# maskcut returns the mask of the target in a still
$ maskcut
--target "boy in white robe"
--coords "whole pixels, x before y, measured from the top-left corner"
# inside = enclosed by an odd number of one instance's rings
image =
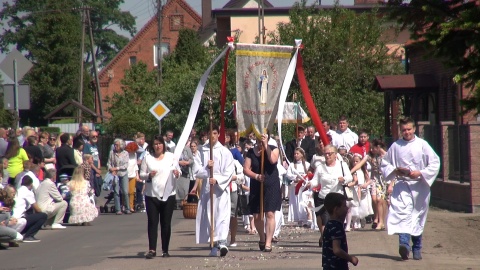
[[[381,169],[387,181],[392,180],[388,191],[392,191],[391,198],[391,203],[387,220],[388,231],[388,235],[399,234],[399,252],[403,260],[408,260],[410,251],[413,250],[413,259],[418,260],[422,259],[421,253],[422,243],[422,235],[427,217],[430,197],[430,187],[435,180],[440,168],[440,160],[438,156],[427,142],[414,134],[415,130],[415,124],[412,118],[400,119],[400,129],[403,137],[392,144],[382,162]],[[410,250],[410,237],[412,240],[412,247]],[[395,177],[396,181],[393,187],[393,192],[392,187]]]
[[[210,256],[216,256],[220,249],[220,256],[224,256],[228,253],[227,240],[230,223],[231,206],[229,184],[235,171],[234,160],[230,150],[225,147],[218,141],[219,133],[218,127],[214,127],[210,136],[210,141],[213,145],[213,160],[210,160],[210,148],[208,144],[203,147],[203,151],[204,159],[206,164],[199,170],[196,177],[203,179],[201,192],[198,205],[196,220],[196,243],[210,243],[210,203],[210,187],[213,183],[214,196],[213,194],[214,228],[214,247],[211,248]],[[213,176],[210,176],[210,167],[213,167]],[[196,192],[196,190],[192,190],[191,193]]]

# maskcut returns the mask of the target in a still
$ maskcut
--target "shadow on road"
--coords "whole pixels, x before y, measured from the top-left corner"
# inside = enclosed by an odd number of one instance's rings
[[[394,256],[386,254],[379,254],[371,253],[369,254],[351,254],[351,255],[359,257],[368,257],[384,259],[388,259],[396,261],[402,261],[402,259],[398,256],[400,255]]]

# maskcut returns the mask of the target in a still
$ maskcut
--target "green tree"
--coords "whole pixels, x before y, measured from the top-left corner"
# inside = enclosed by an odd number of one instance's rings
[[[172,53],[164,58],[162,66],[163,70],[162,85],[158,86],[155,81],[156,77],[156,71],[148,71],[144,63],[140,63],[131,67],[122,82],[123,86],[123,92],[114,96],[112,100],[110,111],[112,118],[108,125],[110,131],[116,133],[128,132],[129,137],[135,131],[141,130],[150,136],[154,134],[158,134],[158,130],[157,121],[148,110],[157,100],[161,100],[170,109],[170,113],[162,120],[162,132],[168,129],[178,134],[183,130],[198,83],[202,75],[213,60],[221,51],[214,46],[205,47],[201,44],[193,30],[182,30],[179,36],[178,45]],[[205,95],[211,90],[214,96],[214,102],[213,106],[215,121],[218,125],[219,113],[219,105],[220,85],[223,68],[223,60],[215,66],[205,88]],[[229,61],[228,81],[227,110],[231,110],[231,103],[235,98],[235,57],[233,52]],[[203,100],[200,106],[195,123],[196,130],[207,130],[209,123],[208,104],[207,100]],[[233,127],[235,123],[232,114],[226,118],[226,127]],[[136,99],[133,109],[131,100]]]
[[[372,90],[372,84],[375,74],[390,74],[401,71],[400,61],[392,59],[387,53],[386,44],[388,40],[384,34],[387,27],[386,22],[376,10],[359,14],[337,6],[330,10],[317,10],[314,6],[306,7],[306,1],[295,4],[290,13],[290,23],[279,23],[276,31],[268,34],[271,43],[278,44],[293,44],[295,38],[301,38],[305,47],[302,51],[304,71],[311,93],[320,116],[331,121],[335,121],[342,115],[346,115],[350,120],[351,125],[357,128],[364,128],[377,135],[383,134],[383,121],[384,117],[383,94]],[[292,84],[291,94],[298,93],[297,98],[302,96],[295,78]],[[298,98],[300,102],[304,107],[303,98]]]
[[[152,124],[157,122],[156,118],[149,112],[149,108],[156,102],[159,88],[156,82],[156,72],[147,70],[147,66],[144,62],[139,62],[126,71],[125,76],[122,82],[122,92],[114,94],[110,102],[113,105],[107,109],[112,116],[106,126],[109,133],[131,137],[138,131],[142,131],[149,136],[158,132],[158,125]]]
[[[81,25],[80,9],[82,0],[67,0],[63,1],[49,0],[39,1],[33,0],[17,1],[11,3],[5,2],[0,13],[2,24],[8,25],[0,36],[0,48],[2,52],[7,51],[11,45],[15,45],[18,50],[25,52],[28,59],[34,63],[32,70],[26,75],[25,80],[31,87],[31,93],[32,109],[26,112],[21,112],[21,120],[23,124],[38,125],[44,125],[46,121],[43,117],[61,103],[70,99],[78,99],[78,92],[80,65]],[[120,12],[118,8],[124,0],[111,0],[107,1],[91,0],[84,2],[85,6],[89,6],[94,27],[95,37],[98,41],[97,53],[105,56],[98,61],[107,61],[127,43],[128,39],[119,36],[110,29],[103,29],[110,24],[119,24],[120,28],[133,31],[134,19],[129,13]],[[93,107],[93,95],[91,91],[87,91],[91,79],[86,72],[84,84],[84,104]],[[59,115],[71,117],[76,110],[67,110]],[[85,46],[89,44],[89,39],[85,38]]]
[[[455,69],[455,82],[464,84],[464,86],[472,88],[473,94],[464,100],[465,109],[464,113],[472,110],[480,112],[480,61],[480,10],[478,1],[470,1],[454,0],[450,1],[434,0],[413,0],[409,1],[399,0],[389,0],[388,5],[391,9],[391,18],[395,19],[400,23],[404,29],[409,29],[411,33],[411,38],[415,40],[419,45],[425,46],[430,53],[430,56],[436,57],[442,61],[447,66]]]

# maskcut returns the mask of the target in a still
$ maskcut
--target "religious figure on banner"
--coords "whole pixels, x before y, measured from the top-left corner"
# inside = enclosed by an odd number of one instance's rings
[[[262,104],[266,104],[268,91],[268,75],[266,69],[263,69],[261,74],[259,77],[259,84],[258,88],[260,96],[260,103]]]

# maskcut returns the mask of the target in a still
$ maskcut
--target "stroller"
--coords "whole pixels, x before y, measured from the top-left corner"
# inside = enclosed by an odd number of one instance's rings
[[[105,204],[102,206],[100,206],[100,213],[114,213],[116,212],[115,205],[111,205],[109,206],[114,198],[115,194],[114,193],[114,185],[118,185],[119,181],[118,176],[113,175],[109,173],[107,173],[104,180],[102,188],[103,190],[110,191],[108,195],[104,197],[106,200]],[[128,202],[124,202],[123,197],[120,190],[120,195],[119,193],[120,199],[121,210],[123,213],[125,203],[130,203]],[[134,198],[134,203],[136,200],[136,198]]]

